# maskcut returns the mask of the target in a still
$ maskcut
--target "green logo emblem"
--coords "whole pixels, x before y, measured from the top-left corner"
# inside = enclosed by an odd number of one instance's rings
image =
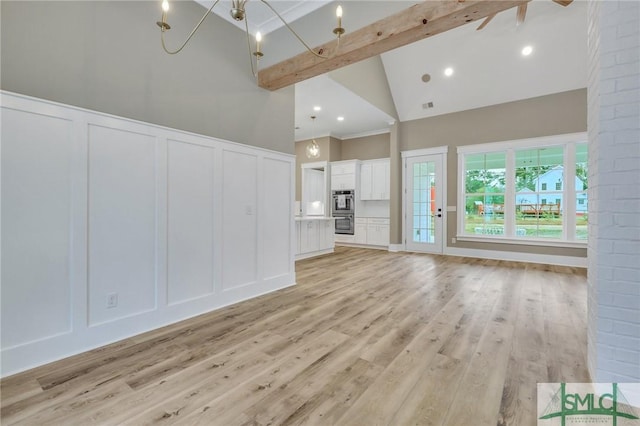
[[[561,383],[559,388],[552,397],[539,419],[544,420],[555,418],[560,418],[562,426],[565,426],[567,418],[572,418],[572,416],[579,416],[586,422],[593,422],[595,416],[604,416],[609,417],[612,422],[613,426],[617,426],[619,419],[623,419],[638,420],[639,418],[632,405],[628,402],[616,383],[612,384],[611,392],[599,395],[594,392],[567,392],[566,383]]]

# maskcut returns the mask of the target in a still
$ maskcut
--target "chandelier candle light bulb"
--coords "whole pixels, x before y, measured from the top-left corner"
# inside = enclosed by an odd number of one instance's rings
[[[342,26],[342,21],[343,11],[341,6],[338,6],[336,10],[337,23],[337,27],[333,30],[333,33],[337,35],[339,41],[341,36],[345,31],[343,27]]]
[[[260,32],[257,32],[255,36],[256,44],[256,56],[260,57],[261,56],[262,56],[261,50],[261,46],[262,36]]]
[[[157,24],[161,29],[162,33],[163,32],[171,28],[168,24],[167,21],[167,14],[169,10],[169,4],[168,0],[163,0],[161,4],[162,13],[160,22],[157,22]]]

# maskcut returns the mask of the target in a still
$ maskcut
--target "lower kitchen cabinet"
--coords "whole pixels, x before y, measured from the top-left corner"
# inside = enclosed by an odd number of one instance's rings
[[[296,219],[296,233],[297,243],[296,260],[302,259],[333,252],[334,248],[334,220],[329,218],[301,217]]]
[[[356,218],[354,226],[354,243],[359,244],[367,244],[367,233],[368,227],[367,222],[367,218]]]
[[[388,246],[389,244],[390,223],[389,219],[369,218],[367,225],[367,244],[371,245],[384,246]]]
[[[355,218],[354,235],[351,239],[348,240],[340,239],[336,241],[340,243],[363,245],[379,246],[388,247],[389,244],[390,222],[389,218],[371,218],[362,217],[358,218]]]

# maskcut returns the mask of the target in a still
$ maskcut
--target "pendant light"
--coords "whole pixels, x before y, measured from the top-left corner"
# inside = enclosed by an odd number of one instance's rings
[[[306,154],[307,158],[312,159],[318,158],[320,154],[320,149],[318,144],[315,139],[315,122],[316,116],[311,116],[312,122],[312,140],[308,144],[306,148]]]

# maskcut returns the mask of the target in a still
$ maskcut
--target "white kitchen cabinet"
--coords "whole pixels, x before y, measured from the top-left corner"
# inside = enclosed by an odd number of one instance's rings
[[[355,235],[343,234],[335,234],[335,242],[338,243],[345,243],[350,244],[355,243]]]
[[[355,190],[357,187],[357,178],[356,180],[358,165],[358,160],[348,160],[350,161],[331,162],[331,190]]]
[[[382,159],[363,162],[360,169],[360,200],[389,200],[390,196],[390,163],[389,159]]]
[[[301,222],[300,227],[300,253],[306,253],[316,251],[319,249],[319,235],[318,224],[316,220],[306,220]]]
[[[360,192],[359,196],[361,200],[373,200],[373,180],[372,173],[373,165],[370,163],[366,163],[362,162],[360,174],[361,175],[360,182]]]
[[[331,164],[331,173],[336,175],[351,174],[356,174],[356,169],[357,161],[351,160],[347,160],[349,161],[345,161],[333,162]]]
[[[332,175],[331,180],[331,190],[354,190],[356,185],[355,174],[346,174],[344,175]]]
[[[389,219],[369,218],[367,222],[367,244],[371,245],[382,246],[389,246],[389,241],[390,223]]]
[[[354,228],[354,242],[357,244],[367,244],[367,228],[368,226],[366,218],[356,218]]]
[[[319,245],[321,250],[333,249],[335,244],[335,220],[324,220],[319,222]]]
[[[332,218],[320,217],[304,217],[300,218],[296,218],[296,231],[297,243],[296,260],[302,259],[333,252],[335,243],[334,236],[335,231],[334,226],[334,221]]]
[[[376,248],[387,247],[389,246],[390,221],[388,217],[380,218],[372,218],[361,217],[355,218],[354,231],[354,235],[336,235],[335,240],[338,243],[354,244],[363,245],[376,246]]]

